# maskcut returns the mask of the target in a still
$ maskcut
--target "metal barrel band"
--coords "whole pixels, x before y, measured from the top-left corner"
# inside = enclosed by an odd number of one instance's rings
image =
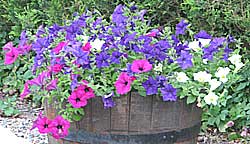
[[[193,138],[199,133],[200,129],[200,123],[198,123],[193,126],[188,128],[181,129],[180,131],[172,131],[159,133],[153,134],[148,134],[130,135],[126,135],[106,134],[107,135],[101,134],[88,132],[81,130],[77,132],[70,132],[68,136],[63,139],[70,141],[78,142],[82,144],[171,144],[177,142],[181,142]]]

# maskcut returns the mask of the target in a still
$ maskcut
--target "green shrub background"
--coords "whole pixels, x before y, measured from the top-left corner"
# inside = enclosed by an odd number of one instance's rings
[[[208,33],[218,36],[232,35],[241,42],[241,53],[246,60],[250,58],[250,0],[184,0],[134,0],[135,4],[141,9],[146,9],[147,11],[146,17],[150,20],[152,25],[171,26],[174,28],[175,26],[181,18],[187,19],[192,25],[193,30],[197,32],[202,29],[208,31]],[[18,42],[19,35],[24,28],[34,32],[41,25],[51,25],[54,23],[63,24],[66,19],[71,19],[73,12],[83,13],[86,9],[91,10],[97,10],[107,18],[111,15],[116,5],[121,3],[124,4],[134,2],[130,0],[117,1],[119,0],[35,0],[0,0],[0,48],[7,42],[10,41]],[[234,128],[239,128],[250,125],[250,99],[249,95],[250,79],[250,66],[248,63],[241,73],[242,78],[231,86],[228,94],[233,97],[229,99],[224,107],[210,107],[203,116],[203,125],[204,129],[209,125],[219,127],[223,132],[222,127],[227,121],[231,120],[235,121],[236,124]],[[18,61],[12,66],[3,66],[3,53],[1,50],[0,57],[0,87],[7,85],[8,89],[22,89],[22,83],[29,78],[30,71],[28,68],[29,63],[25,64],[25,68],[20,68],[24,65]]]

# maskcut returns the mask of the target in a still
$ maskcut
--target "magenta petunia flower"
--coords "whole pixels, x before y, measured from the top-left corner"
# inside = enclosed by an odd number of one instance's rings
[[[23,55],[27,53],[32,49],[32,45],[30,44],[25,43],[24,45],[18,45],[17,51],[18,49],[19,54],[22,54]]]
[[[36,126],[41,134],[43,134],[51,132],[53,127],[52,123],[51,119],[50,121],[47,117],[42,117],[38,118],[36,122]]]
[[[53,72],[54,73],[58,73],[62,70],[63,66],[64,65],[58,64],[54,64],[54,65],[49,67],[49,71]]]
[[[46,90],[49,91],[57,89],[57,85],[58,79],[57,78],[53,80],[47,85]]]
[[[50,76],[50,73],[46,71],[43,71],[42,73],[37,76],[37,77],[33,79],[28,81],[29,84],[32,85],[43,86],[45,83],[45,79]]]
[[[29,89],[29,84],[27,81],[24,85],[24,88],[21,94],[20,95],[21,99],[22,99],[27,96],[27,95],[31,93],[31,91]]]
[[[52,136],[56,139],[62,138],[68,135],[68,130],[70,127],[70,122],[66,120],[61,116],[57,116],[52,122]]]
[[[87,99],[89,99],[95,97],[95,95],[93,89],[92,89],[86,85],[82,85],[78,86],[76,90],[77,94],[82,96]]]
[[[89,52],[92,47],[91,48],[90,42],[87,42],[82,48],[83,51],[85,51]]]
[[[65,47],[67,44],[67,42],[63,41],[61,42],[53,49],[52,50],[55,54],[59,54],[63,47]]]
[[[4,64],[7,65],[14,63],[18,57],[19,53],[17,49],[13,46],[12,42],[10,42],[6,44],[3,48],[4,51],[6,51],[5,55]]]
[[[69,103],[71,103],[71,105],[75,108],[79,108],[83,107],[87,105],[87,100],[84,96],[84,95],[79,94],[79,92],[75,91],[73,92],[72,92],[68,99]]]
[[[116,90],[118,94],[124,94],[128,93],[131,89],[131,84],[133,80],[134,79],[130,77],[126,72],[122,72],[119,76],[116,82],[115,83]]]
[[[146,72],[150,71],[152,69],[152,65],[147,61],[149,60],[143,59],[141,60],[134,60],[132,63],[131,69],[133,73],[134,72],[139,73]]]

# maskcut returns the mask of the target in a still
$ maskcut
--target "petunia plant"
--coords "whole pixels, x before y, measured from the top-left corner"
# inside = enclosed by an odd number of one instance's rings
[[[57,108],[61,116],[57,116],[53,121],[40,114],[38,118],[34,123],[33,128],[38,128],[41,133],[50,133],[56,138],[62,138],[68,134],[69,122],[80,120],[84,113],[84,107],[88,105],[88,100],[97,96],[102,97],[103,104],[105,109],[111,108],[116,106],[114,99],[125,96],[132,91],[136,91],[142,96],[150,96],[148,95],[160,96],[163,101],[175,101],[178,99],[186,98],[188,104],[196,102],[198,107],[211,107],[215,105],[223,105],[222,101],[226,96],[227,84],[236,80],[240,77],[236,74],[244,65],[239,54],[239,50],[232,51],[231,46],[235,46],[237,41],[231,36],[223,37],[214,37],[202,30],[195,34],[187,20],[182,20],[175,26],[175,30],[173,33],[170,27],[149,26],[148,21],[144,18],[145,10],[141,11],[135,6],[126,7],[118,4],[109,20],[105,20],[98,12],[92,13],[88,11],[81,15],[75,15],[73,20],[65,21],[65,25],[61,26],[54,24],[53,26],[39,27],[36,34],[23,32],[20,43],[17,48],[13,46],[11,42],[4,46],[5,56],[5,64],[11,64],[16,60],[19,55],[31,54],[34,62],[32,69],[33,74],[38,76],[26,82],[20,97],[24,98],[30,95],[41,96],[42,98],[57,104]]]

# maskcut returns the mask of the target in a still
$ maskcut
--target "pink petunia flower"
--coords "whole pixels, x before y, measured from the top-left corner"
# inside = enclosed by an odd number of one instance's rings
[[[31,91],[29,89],[29,84],[27,81],[24,85],[24,88],[21,94],[20,95],[21,99],[22,99],[31,93]]]
[[[92,89],[86,85],[81,85],[77,87],[76,91],[78,95],[81,95],[87,99],[89,99],[95,97],[95,95],[93,89]]]
[[[156,37],[157,36],[157,32],[151,32],[145,35],[151,37]]]
[[[10,42],[6,44],[3,48],[4,51],[6,51],[5,55],[4,64],[7,65],[14,63],[18,57],[19,53],[17,49],[14,47],[12,42]]]
[[[87,42],[82,48],[83,51],[85,51],[89,52],[92,47],[90,44],[90,42]]]
[[[124,94],[128,93],[131,89],[131,84],[133,80],[134,79],[130,77],[126,72],[122,72],[119,76],[116,82],[115,83],[116,90],[118,94]]]
[[[150,71],[152,69],[152,65],[147,61],[149,60],[143,59],[141,60],[134,60],[132,63],[131,69],[133,73],[134,72],[139,73],[146,72]]]
[[[87,99],[83,96],[85,95],[80,95],[77,91],[73,91],[75,92],[72,92],[68,99],[69,103],[71,103],[71,105],[75,108],[79,108],[83,107],[87,105]]]
[[[19,54],[22,54],[23,55],[27,53],[31,50],[32,46],[31,44],[26,44],[22,45],[18,45],[17,51],[18,49]]]
[[[43,134],[51,132],[53,127],[52,123],[51,119],[50,121],[47,117],[40,117],[42,118],[38,118],[36,122],[36,126],[41,134]]]
[[[63,65],[58,64],[54,64],[54,65],[49,67],[49,71],[53,72],[54,73],[58,73],[62,70],[63,66]]]
[[[51,50],[56,54],[59,54],[63,47],[65,47],[68,43],[64,41],[60,42],[54,49]]]
[[[41,86],[45,85],[45,81],[47,77],[48,78],[50,75],[50,73],[46,71],[43,71],[43,72],[39,74],[36,78],[33,79],[28,81],[29,84],[32,85]]]
[[[68,135],[68,130],[70,127],[70,122],[66,120],[61,116],[57,116],[52,122],[52,136],[56,139],[62,138]]]
[[[58,79],[57,78],[53,80],[47,85],[46,90],[49,91],[57,89],[57,85]]]

